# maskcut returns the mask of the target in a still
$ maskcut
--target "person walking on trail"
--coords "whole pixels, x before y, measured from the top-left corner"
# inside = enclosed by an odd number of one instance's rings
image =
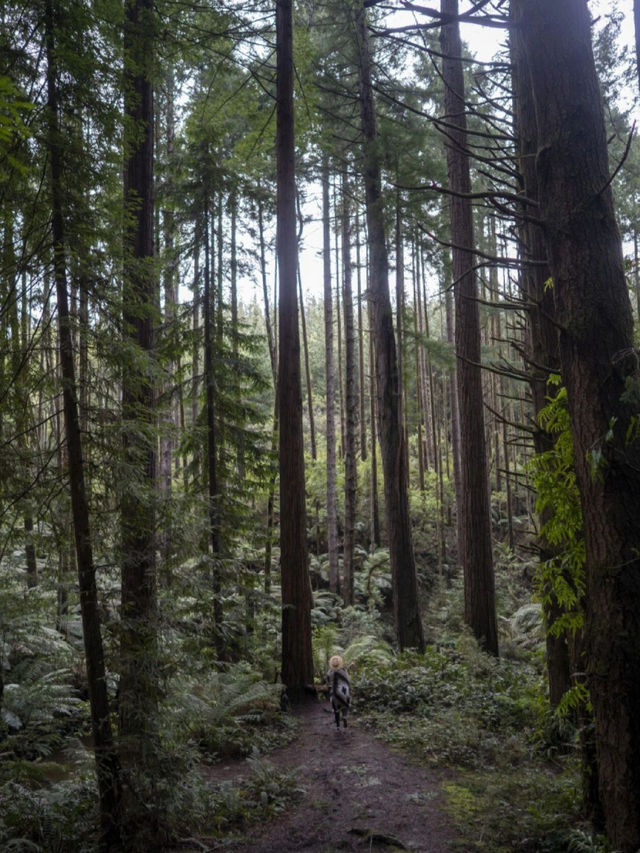
[[[345,728],[347,727],[347,715],[350,704],[350,679],[343,659],[340,655],[336,654],[329,659],[329,669],[326,677],[328,688],[328,696],[332,707],[337,728],[339,728],[341,719]]]

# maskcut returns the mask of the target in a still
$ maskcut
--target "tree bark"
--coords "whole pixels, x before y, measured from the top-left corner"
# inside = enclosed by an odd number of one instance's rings
[[[299,327],[296,288],[298,259],[297,255],[295,185],[295,148],[293,92],[293,28],[291,0],[276,0],[276,39],[277,61],[276,118],[277,196],[277,256],[279,276],[279,369],[278,373],[280,481],[280,528],[282,596],[282,678],[291,701],[301,701],[307,694],[308,687],[313,681],[310,608],[311,595],[306,534],[305,484]]]
[[[365,462],[367,458],[367,435],[365,409],[365,395],[366,391],[365,372],[364,315],[362,293],[362,270],[360,244],[360,228],[358,211],[356,206],[355,221],[356,248],[357,294],[358,338],[359,395],[360,452],[360,459]]]
[[[614,215],[602,104],[591,44],[589,12],[583,0],[530,0],[524,6],[520,25],[536,110],[538,145],[536,162],[539,196],[559,327],[562,373],[567,391],[584,523],[586,547],[586,593],[585,634],[588,682],[594,711],[600,789],[607,836],[613,847],[631,853],[640,847],[640,598],[640,521],[637,511],[640,494],[640,448],[634,427],[640,408],[638,360],[633,343],[633,321],[625,278],[620,237]]]
[[[159,488],[163,503],[160,545],[165,583],[169,580],[169,563],[171,550],[172,534],[170,523],[171,517],[168,509],[171,498],[175,436],[179,432],[179,419],[176,425],[175,410],[177,363],[171,357],[165,367],[166,372],[163,384],[163,406],[161,414],[162,430],[159,445]],[[176,231],[176,218],[170,202],[162,212],[164,255],[163,271],[164,309],[163,325],[166,337],[171,341],[176,333],[177,311],[177,266],[175,241]],[[166,159],[171,163],[173,159],[175,140],[174,89],[173,71],[171,69],[165,77],[164,141]]]
[[[329,166],[326,159],[323,163],[322,177],[323,221],[323,267],[324,301],[325,354],[326,390],[326,457],[327,499],[327,529],[330,590],[336,594],[338,590],[338,535],[337,512],[336,477],[335,399],[334,335],[333,330],[333,308],[331,266],[330,206],[329,197]]]
[[[467,151],[464,88],[457,0],[441,0],[442,17],[452,22],[442,25],[441,32],[446,119],[449,126],[446,146],[449,186],[452,191],[450,202],[452,249],[455,303],[455,338],[457,361],[457,384],[461,434],[460,451],[460,491],[457,497],[460,553],[459,560],[464,571],[465,589],[465,619],[483,649],[493,654],[498,655],[498,643],[491,536],[491,523],[484,426],[484,410],[482,386],[480,334],[474,265],[474,242],[472,209],[469,197],[471,190],[469,159]]]
[[[24,472],[24,479],[27,484],[33,477],[31,453],[29,445],[29,395],[25,383],[24,368],[28,361],[28,318],[26,300],[22,298],[22,317],[20,313],[19,282],[16,259],[13,244],[13,216],[6,212],[4,218],[3,260],[7,271],[8,298],[4,304],[7,306],[11,331],[10,341],[13,402],[15,417],[15,429],[19,469]],[[30,496],[27,489],[20,501],[23,518],[27,586],[30,590],[38,585],[38,577],[34,533],[34,523]]]
[[[342,248],[343,270],[343,297],[345,348],[345,503],[343,551],[343,599],[346,606],[354,604],[354,561],[357,489],[356,448],[357,413],[358,401],[356,374],[354,313],[353,306],[351,248],[351,231],[348,181],[347,176],[343,173],[342,186]]]
[[[417,577],[410,522],[408,491],[408,455],[403,427],[400,384],[389,287],[388,264],[376,121],[373,93],[370,48],[364,7],[357,7],[355,18],[359,58],[360,108],[363,147],[367,226],[370,256],[370,281],[369,292],[372,309],[381,451],[384,477],[386,515],[392,577],[395,629],[400,648],[424,648],[424,637],[419,608]]]
[[[208,541],[211,557],[211,575],[213,598],[214,644],[218,658],[222,659],[224,655],[224,645],[221,627],[223,616],[220,569],[221,561],[221,552],[220,491],[218,483],[218,439],[216,409],[216,383],[213,360],[214,331],[214,306],[213,301],[211,259],[213,252],[210,224],[209,196],[205,193],[204,226],[205,241],[204,248],[203,314],[204,353],[203,367],[205,388],[206,432],[206,474],[209,532]]]
[[[311,375],[305,311],[300,269],[298,264],[297,275],[300,301],[299,305],[304,357],[306,387],[309,424],[310,444],[311,458],[316,461],[317,457],[316,438],[313,401]]]
[[[529,217],[533,211],[529,204],[520,210],[523,215],[518,225],[523,265],[520,282],[524,300],[527,305],[525,347],[535,422],[533,442],[536,455],[553,449],[554,437],[538,425],[537,415],[547,403],[547,381],[550,374],[560,372],[559,342],[557,328],[553,320],[554,314],[553,290],[545,286],[551,275],[546,259],[546,247],[542,228]],[[537,133],[535,107],[529,82],[529,73],[519,30],[515,30],[511,40],[512,77],[513,84],[514,117],[519,173],[523,195],[534,202],[538,199],[535,159],[537,148]],[[555,708],[571,685],[571,668],[567,638],[564,632],[558,636],[547,630],[546,635],[547,665],[550,705]],[[554,598],[552,590],[546,590],[549,604],[545,609],[545,620],[548,627],[560,616],[559,604]],[[538,536],[539,561],[546,562],[554,557],[554,549],[544,536]],[[512,18],[517,21],[522,13],[522,0],[512,3]],[[540,520],[544,526],[545,515]]]

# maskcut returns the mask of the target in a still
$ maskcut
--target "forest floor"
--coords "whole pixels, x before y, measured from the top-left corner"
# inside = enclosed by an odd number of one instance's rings
[[[336,728],[328,702],[311,702],[296,712],[300,725],[294,742],[271,753],[264,761],[276,770],[293,772],[304,792],[300,799],[271,821],[248,828],[243,836],[208,842],[206,849],[232,851],[236,853],[285,853],[290,850],[308,853],[336,853],[340,851],[374,851],[409,850],[421,853],[446,853],[454,848],[455,830],[447,814],[441,785],[447,778],[445,773],[412,763],[410,757],[390,748],[359,723],[357,716],[351,717],[347,728]],[[209,782],[229,782],[250,774],[250,765],[245,761],[223,763],[208,770]]]

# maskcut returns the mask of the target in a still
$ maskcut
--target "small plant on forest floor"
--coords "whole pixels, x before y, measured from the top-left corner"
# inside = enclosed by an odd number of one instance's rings
[[[258,758],[250,759],[251,775],[248,779],[237,782],[225,782],[216,786],[210,796],[210,815],[211,829],[218,837],[222,835],[228,837],[231,833],[241,831],[257,821],[267,821],[283,811],[302,796],[303,792],[295,778],[295,774],[280,770],[265,762],[261,762]]]
[[[5,783],[0,790],[0,848],[4,850],[37,851],[41,853],[65,853],[72,850],[76,853],[95,850],[95,830],[97,823],[97,793],[92,779],[88,776],[35,789],[19,782]]]
[[[568,847],[568,853],[617,853],[617,851],[613,851],[603,837],[598,835],[594,836],[591,832],[581,829],[576,829],[570,833]]]
[[[170,740],[187,742],[196,746],[202,754],[214,759],[247,756],[257,749],[264,752],[291,739],[291,724],[280,712],[281,686],[267,683],[246,666],[237,665],[226,672],[212,672],[195,677],[180,677],[175,680],[165,704],[166,737]]]

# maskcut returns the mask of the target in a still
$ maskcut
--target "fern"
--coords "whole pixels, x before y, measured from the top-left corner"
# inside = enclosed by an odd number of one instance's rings
[[[568,849],[569,853],[618,853],[618,851],[612,851],[607,845],[605,840],[599,836],[594,837],[591,833],[581,829],[577,829],[571,832],[568,842]]]
[[[61,669],[39,675],[33,673],[21,683],[11,683],[5,684],[2,713],[20,722],[19,728],[25,727],[31,723],[48,721],[55,716],[70,716],[82,702],[77,697],[73,696],[69,684],[69,670]]]
[[[393,650],[389,644],[375,636],[364,636],[356,639],[345,649],[344,656],[346,663],[351,667],[365,664],[372,667],[384,665],[388,665],[394,660],[394,654]]]
[[[553,602],[562,608],[562,615],[547,629],[555,635],[567,630],[574,631],[582,625],[583,616],[581,603],[584,592],[584,569],[586,557],[580,496],[575,471],[575,456],[570,428],[566,388],[560,387],[556,394],[548,398],[548,404],[538,414],[538,420],[542,428],[555,437],[553,449],[534,457],[529,466],[536,491],[536,509],[543,521],[539,532],[557,552],[554,557],[541,564],[536,580],[538,595],[545,606]],[[559,377],[551,377],[550,384],[559,384]]]
[[[216,754],[249,754],[254,743],[275,735],[267,730],[266,722],[271,722],[279,715],[281,688],[279,684],[270,684],[262,680],[258,674],[243,666],[235,666],[227,672],[212,672],[199,678],[181,676],[174,679],[170,686],[169,695],[165,703],[166,737],[195,743],[204,752]]]
[[[314,672],[317,678],[324,679],[325,673],[327,672],[329,659],[331,655],[342,650],[338,646],[338,629],[335,623],[320,625],[313,630],[312,643],[314,666]]]

